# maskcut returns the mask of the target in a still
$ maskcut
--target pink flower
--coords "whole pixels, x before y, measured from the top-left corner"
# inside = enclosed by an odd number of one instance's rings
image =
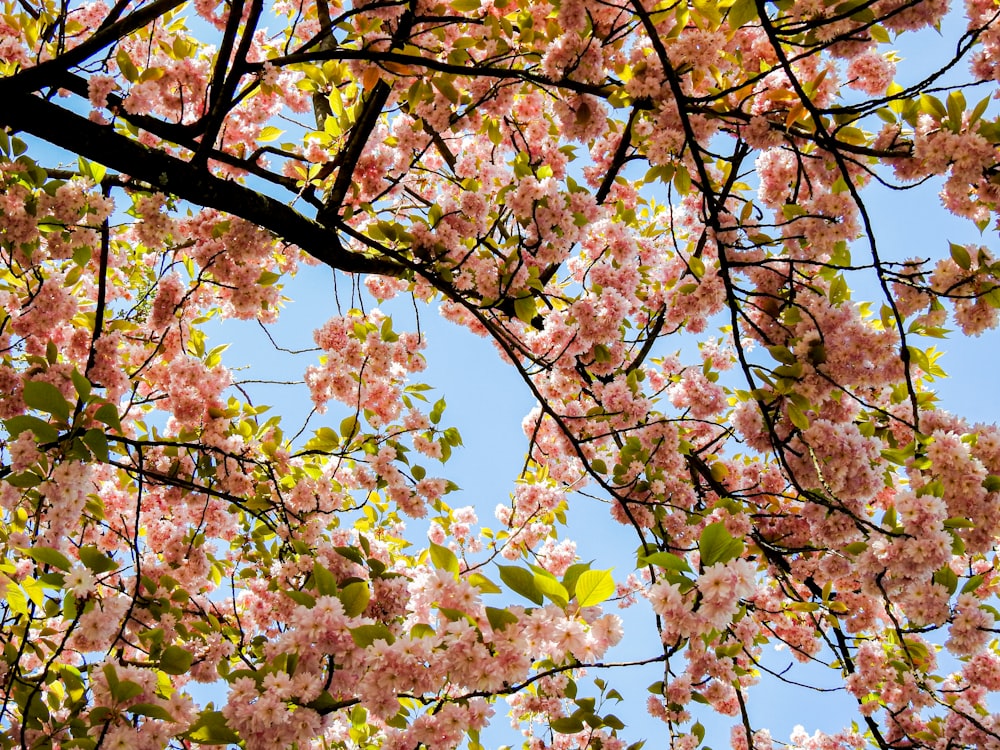
[[[851,59],[846,70],[846,82],[849,87],[854,88],[871,95],[883,95],[891,82],[892,82],[896,66],[875,50],[870,50]]]

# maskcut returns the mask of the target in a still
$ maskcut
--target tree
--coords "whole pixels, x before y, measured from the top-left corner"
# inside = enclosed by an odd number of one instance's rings
[[[243,747],[474,748],[503,696],[529,747],[624,748],[633,737],[613,713],[615,669],[590,670],[623,635],[609,602],[645,599],[662,674],[645,708],[665,723],[656,745],[692,750],[705,739],[692,705],[733,717],[733,748],[769,749],[770,734],[752,721],[753,686],[772,669],[763,648],[785,643],[798,664],[771,677],[796,683],[835,679],[858,706],[838,733],[792,738],[806,748],[1000,748],[997,541],[1000,536],[1000,430],[953,415],[936,406],[937,351],[923,343],[952,323],[969,336],[997,325],[1000,267],[988,247],[936,239],[912,252],[875,233],[867,201],[874,182],[898,191],[932,181],[946,210],[988,231],[997,229],[1000,123],[988,105],[1000,79],[1000,8],[988,0],[968,0],[963,32],[929,77],[912,81],[892,49],[897,38],[939,25],[949,8],[944,0],[691,0],[246,1],[7,2],[0,23],[0,259],[0,420],[2,634],[0,748],[153,748],[236,743]],[[421,382],[423,338],[377,310],[323,311],[305,378],[317,416],[303,429],[268,414],[205,341],[211,319],[277,320],[284,285],[304,262],[361,280],[378,301],[404,294],[493,341],[539,404],[526,420],[527,462],[494,529],[481,527],[472,508],[449,506],[455,484],[434,475],[462,440]],[[582,563],[560,531],[583,493],[599,497],[636,537],[635,574],[611,574],[605,561]],[[219,705],[197,706],[192,684],[218,683]],[[855,304],[848,282],[868,277],[875,304]],[[405,518],[430,518],[430,544],[405,531]],[[669,353],[696,336],[699,355]]]

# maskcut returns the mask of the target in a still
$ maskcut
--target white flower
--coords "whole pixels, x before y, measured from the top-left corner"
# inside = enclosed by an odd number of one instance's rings
[[[67,590],[79,597],[84,597],[94,592],[96,581],[91,571],[87,568],[81,565],[75,565],[71,571],[65,575],[64,585]]]

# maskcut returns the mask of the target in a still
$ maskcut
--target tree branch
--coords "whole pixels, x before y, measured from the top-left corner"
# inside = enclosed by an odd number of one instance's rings
[[[321,262],[335,269],[350,273],[369,273],[398,277],[408,273],[405,268],[387,259],[351,252],[344,247],[338,233],[301,214],[286,204],[235,182],[221,179],[179,158],[145,146],[107,126],[98,124],[32,94],[21,94],[9,98],[0,113],[0,124],[29,134],[131,176],[160,190],[196,204],[221,210],[264,227],[286,241],[295,244]]]

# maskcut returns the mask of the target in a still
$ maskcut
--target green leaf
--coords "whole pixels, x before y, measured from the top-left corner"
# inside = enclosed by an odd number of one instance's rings
[[[405,730],[408,725],[406,719],[406,709],[402,709],[392,717],[386,720],[387,725],[396,729]]]
[[[117,408],[113,403],[107,403],[100,406],[94,414],[95,418],[118,432],[122,431]]]
[[[340,428],[340,433],[343,437],[345,441],[349,441],[354,438],[359,431],[360,427],[357,417],[352,415],[341,421]]]
[[[952,537],[952,554],[959,557],[965,553],[965,543],[961,536],[956,531],[951,531],[949,532]]]
[[[787,347],[779,345],[769,346],[767,348],[772,357],[777,361],[787,365],[794,365],[797,361],[795,356]]]
[[[78,370],[74,369],[71,374],[72,381],[79,397],[84,400],[88,399],[90,395],[92,386],[89,380],[82,374]]]
[[[212,710],[204,710],[184,737],[196,743],[212,745],[223,745],[240,743],[240,737],[228,727],[225,717],[221,712]]]
[[[834,305],[838,305],[850,298],[850,290],[843,276],[839,274],[831,281],[829,292],[829,299]]]
[[[273,141],[280,137],[285,131],[273,126],[265,126],[261,131],[258,137],[258,142],[268,142]]]
[[[594,606],[603,602],[613,595],[616,589],[613,578],[610,570],[589,570],[582,573],[576,583],[575,592],[579,606],[584,607]]]
[[[177,675],[181,675],[188,672],[193,661],[193,654],[179,646],[171,645],[164,649],[160,659],[160,669],[168,674]]]
[[[314,607],[316,603],[316,598],[307,592],[290,589],[284,591],[284,594],[298,604],[307,608],[310,609]]]
[[[691,256],[688,260],[688,266],[693,274],[697,279],[701,279],[705,276],[706,268],[704,261],[699,256]]]
[[[625,729],[625,723],[614,714],[607,714],[603,719],[604,725],[616,730],[620,731]]]
[[[281,279],[281,275],[272,271],[263,271],[257,279],[256,284],[260,286],[271,286]]]
[[[109,457],[109,448],[107,438],[103,430],[97,428],[93,428],[86,431],[82,437],[83,441],[91,451],[94,457],[103,462],[107,461]]]
[[[93,180],[95,184],[100,184],[106,173],[106,167],[100,164],[86,160],[82,156],[78,158],[78,164],[82,175]]]
[[[933,581],[944,587],[948,591],[949,595],[953,594],[957,588],[958,584],[958,577],[947,563],[940,569],[933,574]]]
[[[576,563],[570,566],[566,571],[563,577],[562,583],[571,596],[575,596],[575,587],[580,576],[584,572],[590,569],[591,563]]]
[[[39,485],[44,480],[35,473],[30,471],[26,471],[18,474],[9,474],[4,480],[7,484],[20,489],[25,489]]]
[[[312,574],[316,589],[319,595],[333,596],[337,594],[337,586],[336,579],[330,571],[318,562],[315,562],[313,567]]]
[[[743,540],[732,537],[726,529],[723,522],[717,522],[705,527],[700,536],[699,547],[702,565],[707,567],[720,562],[724,563],[739,556],[743,550]]]
[[[119,48],[116,57],[116,61],[123,76],[130,82],[135,82],[139,76],[138,71],[125,48]]]
[[[690,566],[686,560],[672,553],[662,551],[640,557],[639,563],[644,566],[651,564],[669,570],[673,570],[681,572],[692,572]]]
[[[971,576],[969,579],[962,587],[961,592],[963,594],[972,592],[981,585],[984,579],[983,574]]]
[[[476,625],[475,619],[465,612],[458,609],[438,606],[438,610],[449,622],[457,622],[463,620],[474,626]]]
[[[411,639],[418,638],[431,637],[435,635],[435,631],[432,626],[426,623],[417,623],[411,628],[410,635]]]
[[[869,33],[872,39],[882,44],[887,44],[891,43],[891,39],[884,27],[876,24],[868,29]]]
[[[30,600],[39,608],[43,607],[45,603],[45,595],[44,586],[41,581],[29,577],[22,580],[21,585]]]
[[[51,414],[64,422],[69,422],[70,405],[59,389],[50,383],[43,381],[26,381],[23,387],[23,397],[26,404],[31,408]]]
[[[962,245],[955,243],[949,243],[951,257],[958,266],[964,270],[970,270],[971,266],[971,257],[967,249]]]
[[[456,556],[449,548],[436,544],[432,542],[430,546],[430,556],[433,563],[436,568],[450,572],[457,576],[459,572],[459,563]]]
[[[933,96],[928,94],[920,94],[919,101],[920,110],[925,113],[936,117],[939,119],[945,119],[947,116],[947,111],[944,105],[940,100]]]
[[[395,640],[391,632],[386,625],[379,623],[372,624],[362,625],[351,629],[351,635],[356,645],[360,648],[366,648],[378,640],[384,640],[391,645]]]
[[[957,133],[962,123],[964,113],[966,106],[966,101],[964,96],[960,90],[956,90],[949,93],[947,100],[947,108],[949,123]]]
[[[50,565],[61,570],[68,571],[72,568],[72,562],[62,553],[57,550],[46,547],[35,547],[30,549],[26,550],[26,554],[37,562]]]
[[[487,618],[493,631],[503,631],[508,624],[513,624],[518,622],[518,618],[513,614],[505,609],[490,607],[486,607]]]
[[[443,397],[435,402],[427,418],[435,425],[439,423],[446,407],[446,402]]]
[[[537,311],[535,299],[530,296],[516,298],[514,301],[514,309],[516,317],[525,323],[530,324],[536,315]]]
[[[154,81],[162,78],[165,73],[164,69],[159,67],[152,67],[144,70],[140,75],[138,81],[140,83],[144,83],[150,81]]]
[[[365,558],[360,550],[355,547],[340,546],[334,548],[339,555],[347,559],[360,565],[365,565]]]
[[[119,683],[116,670],[114,665],[110,663],[105,663],[102,669],[108,686],[111,691],[115,690]]]
[[[387,317],[382,323],[380,327],[380,337],[383,341],[390,342],[394,342],[398,341],[399,337],[392,329],[392,319]]]
[[[476,572],[471,574],[468,578],[468,582],[483,593],[492,594],[497,594],[502,593],[501,589],[487,577],[480,573]]]
[[[580,732],[584,729],[584,724],[581,718],[574,716],[563,717],[553,720],[550,724],[551,729],[556,733],[565,734],[572,734]]]
[[[544,597],[535,584],[535,577],[530,571],[514,566],[499,565],[500,576],[502,580],[510,589],[538,605],[543,605]]]
[[[691,178],[688,169],[683,165],[678,165],[673,177],[673,183],[678,192],[683,196],[687,195],[690,191],[691,187]]]
[[[758,15],[757,9],[754,0],[736,0],[730,8],[726,16],[730,29],[736,30],[757,19]]]
[[[346,614],[351,617],[356,617],[361,615],[366,609],[372,596],[368,584],[363,581],[356,581],[345,586],[338,596],[344,607]]]
[[[969,519],[964,517],[953,517],[945,520],[943,523],[944,528],[948,529],[963,528],[975,528],[975,523]]]
[[[4,595],[5,603],[11,612],[17,615],[28,616],[28,609],[27,598],[21,588],[17,586],[13,582],[5,583],[5,591]]]
[[[801,409],[797,405],[790,401],[786,403],[787,412],[789,419],[795,427],[801,430],[807,430],[810,425],[809,419]]]
[[[149,703],[139,703],[131,706],[126,709],[131,713],[171,722],[175,721],[173,717],[163,706]]]
[[[100,552],[96,546],[92,545],[85,545],[79,549],[79,557],[81,562],[94,573],[100,574],[118,569],[118,564],[111,558]]]
[[[495,145],[499,145],[503,139],[503,135],[495,119],[489,118],[487,121],[487,134],[491,142]]]
[[[48,722],[50,718],[50,713],[46,704],[42,699],[42,695],[41,691],[34,691],[28,694],[27,703],[26,707],[23,712],[23,721],[25,727],[37,727]]]
[[[694,8],[702,17],[708,21],[712,28],[716,28],[721,22],[722,18],[719,0],[692,0],[692,4]]]
[[[20,415],[4,420],[4,426],[8,433],[14,438],[26,431],[32,432],[39,443],[50,443],[58,440],[58,430],[46,421],[32,415]]]
[[[448,100],[454,104],[458,103],[460,99],[460,95],[454,84],[455,76],[448,75],[444,75],[431,80],[432,86],[445,96]]]
[[[131,680],[124,680],[117,683],[114,687],[110,689],[111,694],[115,701],[121,703],[126,702],[141,695],[144,691],[143,686]]]
[[[556,604],[561,607],[565,607],[568,603],[569,599],[569,595],[566,589],[563,585],[553,578],[535,573],[534,580],[535,587]]]
[[[976,123],[982,116],[985,112],[992,97],[988,96],[980,100],[971,113],[969,117],[969,123],[970,127]]]
[[[575,700],[578,694],[578,685],[571,677],[567,682],[565,687],[562,692],[565,697],[571,700]]]
[[[705,728],[700,722],[696,722],[692,727],[692,734],[698,739],[699,743],[703,741],[705,736]]]

